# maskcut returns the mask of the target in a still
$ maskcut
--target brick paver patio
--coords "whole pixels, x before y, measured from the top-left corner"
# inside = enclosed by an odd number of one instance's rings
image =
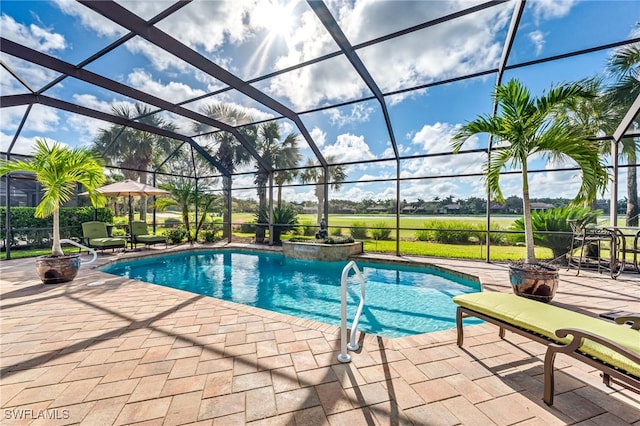
[[[395,339],[364,336],[362,350],[352,354],[351,364],[338,363],[339,331],[337,327],[114,276],[84,267],[72,283],[43,286],[36,277],[32,259],[0,261],[1,329],[1,424],[173,425],[184,424],[223,425],[424,425],[591,424],[595,425],[640,424],[640,395],[617,387],[604,387],[597,371],[560,354],[557,363],[555,406],[547,407],[542,400],[542,368],[543,346],[511,333],[501,340],[494,325],[467,326],[464,349],[456,347],[454,330]],[[604,273],[563,271],[558,294],[552,303],[593,315],[616,309],[640,313],[640,274],[629,272],[614,281]],[[478,276],[486,290],[509,291],[506,265],[467,261],[413,258]],[[137,253],[99,255],[98,265],[133,254]]]

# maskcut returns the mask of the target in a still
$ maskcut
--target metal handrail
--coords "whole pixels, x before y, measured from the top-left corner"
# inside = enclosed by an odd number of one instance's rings
[[[83,245],[75,241],[68,239],[62,239],[61,238],[60,243],[67,243],[73,245],[77,247],[85,250],[93,255],[93,257],[90,261],[84,262],[81,261],[80,265],[85,265],[93,263],[97,258],[97,252],[93,249]]]
[[[366,287],[364,278],[355,261],[350,261],[343,269],[341,279],[341,351],[337,358],[342,363],[350,362],[351,358],[346,349],[354,351],[360,349],[356,339],[357,328],[364,304],[365,300],[365,293]],[[360,302],[353,320],[351,329],[350,342],[347,344],[347,295],[347,278],[351,268],[360,281],[361,293]]]

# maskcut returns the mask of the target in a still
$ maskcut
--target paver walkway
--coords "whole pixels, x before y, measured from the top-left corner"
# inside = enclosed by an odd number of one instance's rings
[[[557,361],[555,405],[549,408],[542,401],[542,358],[545,347],[509,332],[501,341],[494,325],[468,326],[463,350],[455,345],[455,330],[394,339],[365,336],[362,350],[352,354],[351,364],[338,363],[339,331],[336,327],[102,273],[85,267],[72,283],[43,286],[36,277],[32,259],[0,262],[1,332],[0,424],[174,425],[183,424],[222,425],[415,425],[602,424],[640,424],[640,395],[602,385],[597,371],[560,354]],[[594,315],[617,308],[640,313],[640,274],[626,272],[617,281],[593,272],[562,271],[559,291],[553,303]],[[411,258],[479,276],[486,290],[509,291],[506,265],[467,261]],[[99,265],[132,254],[99,255]]]

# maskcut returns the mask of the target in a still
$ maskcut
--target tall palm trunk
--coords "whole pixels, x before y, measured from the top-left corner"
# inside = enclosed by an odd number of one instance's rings
[[[63,256],[64,252],[62,250],[60,241],[59,220],[59,210],[55,209],[53,213],[53,233],[52,252],[52,256]]]
[[[523,201],[523,209],[525,233],[526,257],[526,263],[536,263],[533,232],[529,189],[527,161],[525,157],[522,161]]]
[[[230,199],[232,185],[232,181],[230,177],[223,176],[222,181],[223,194],[225,198],[224,202],[226,207],[223,212],[223,238],[228,238],[231,234],[230,211],[231,210]]]
[[[317,222],[315,223],[319,223],[322,219],[324,206],[324,185],[320,183],[316,185],[316,196],[318,200],[317,217]]]
[[[143,195],[140,200],[140,220],[146,221],[147,203],[147,197]],[[139,178],[140,183],[145,184],[147,183],[147,175],[146,171],[140,171],[139,173],[138,171]],[[146,165],[145,168],[147,167]]]
[[[637,166],[627,168],[627,198],[626,225],[637,227],[639,221],[638,216],[640,213],[640,208],[638,204]],[[637,155],[635,151],[630,151],[627,157],[629,164],[636,164],[637,160]]]

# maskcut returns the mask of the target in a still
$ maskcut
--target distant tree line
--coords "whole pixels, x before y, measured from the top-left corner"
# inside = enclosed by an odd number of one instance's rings
[[[441,198],[437,197],[428,201],[421,199],[413,201],[401,200],[400,209],[402,214],[462,214],[481,215],[486,213],[486,199],[473,196],[465,199],[451,196]],[[382,213],[387,214],[396,212],[396,204],[394,199],[383,200],[365,199],[359,201],[336,199],[330,199],[329,204],[329,213],[334,214],[369,214]],[[505,203],[492,203],[492,212],[496,214],[522,214],[522,199],[517,196],[512,196],[505,199]],[[546,210],[557,207],[563,207],[568,206],[571,200],[567,198],[536,198],[532,200],[534,210]],[[317,207],[317,202],[306,201],[298,203],[292,202],[291,205],[300,213],[313,213]],[[597,200],[596,208],[608,215],[610,203],[608,199]],[[626,209],[626,199],[618,201],[618,213],[624,213]],[[244,200],[237,200],[237,206],[249,206],[251,202]],[[238,207],[237,211],[245,211]]]

